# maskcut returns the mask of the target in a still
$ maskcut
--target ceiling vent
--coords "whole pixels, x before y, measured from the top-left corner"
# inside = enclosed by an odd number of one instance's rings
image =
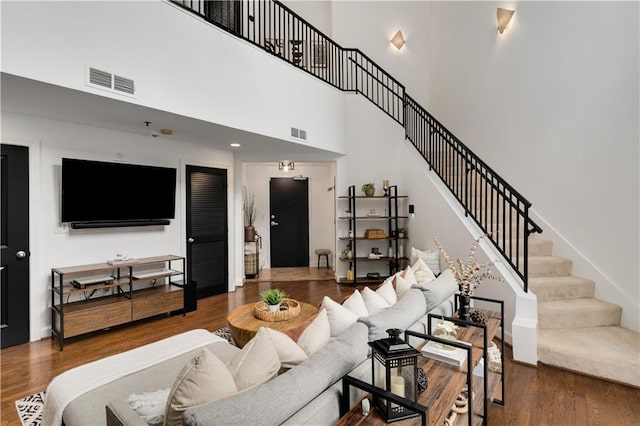
[[[114,90],[124,92],[133,95],[135,90],[134,85],[134,80],[130,79],[116,75],[114,75]]]
[[[124,77],[116,75],[106,71],[91,67],[88,67],[87,77],[88,75],[87,85],[103,89],[106,89],[113,92],[118,92],[130,95],[134,95],[135,91],[135,85],[134,80]]]
[[[306,140],[307,138],[307,131],[305,130],[300,129],[292,127],[290,128],[291,130],[290,135],[295,138],[303,140]]]
[[[107,72],[93,68],[89,68],[89,82],[102,87],[111,88],[112,75]]]

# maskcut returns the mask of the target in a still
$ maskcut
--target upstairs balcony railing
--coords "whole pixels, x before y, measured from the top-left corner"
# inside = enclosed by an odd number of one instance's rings
[[[465,212],[487,234],[489,239],[523,281],[523,290],[528,292],[528,235],[543,231],[529,216],[530,203],[405,92],[404,86],[358,49],[342,47],[279,1],[271,0],[218,0],[214,1],[194,0],[171,0],[175,3],[215,25],[249,42],[338,89],[361,94],[405,128],[406,137],[461,204]]]

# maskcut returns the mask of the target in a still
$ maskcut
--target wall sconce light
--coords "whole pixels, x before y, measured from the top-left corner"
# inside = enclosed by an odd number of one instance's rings
[[[406,42],[402,33],[400,29],[397,32],[390,41],[395,47],[399,50],[404,46]]]
[[[292,161],[284,160],[279,162],[279,170],[285,171],[285,172],[289,171],[294,170],[294,162]]]
[[[506,9],[502,8],[497,8],[497,14],[498,30],[501,35],[507,28],[515,12],[515,10]]]
[[[409,215],[412,217],[416,216],[415,215],[415,205],[411,204],[410,203],[408,207],[409,209]]]

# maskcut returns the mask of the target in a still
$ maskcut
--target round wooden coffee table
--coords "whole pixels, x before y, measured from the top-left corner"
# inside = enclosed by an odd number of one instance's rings
[[[255,317],[254,310],[255,303],[252,303],[240,306],[228,314],[227,321],[230,329],[231,335],[236,345],[241,348],[255,335],[260,327],[269,327],[283,332],[301,324],[315,314],[319,310],[314,306],[307,303],[299,302],[300,306],[300,314],[290,320],[282,321],[264,321]]]

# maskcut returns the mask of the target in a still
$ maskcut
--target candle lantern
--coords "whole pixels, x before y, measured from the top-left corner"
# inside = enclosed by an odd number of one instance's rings
[[[387,329],[389,337],[374,341],[369,343],[372,349],[372,383],[377,387],[388,391],[392,393],[415,402],[417,395],[417,357],[421,353],[400,338],[401,329]],[[373,403],[375,407],[387,422],[391,422],[401,420],[419,415],[420,414],[373,394]]]

